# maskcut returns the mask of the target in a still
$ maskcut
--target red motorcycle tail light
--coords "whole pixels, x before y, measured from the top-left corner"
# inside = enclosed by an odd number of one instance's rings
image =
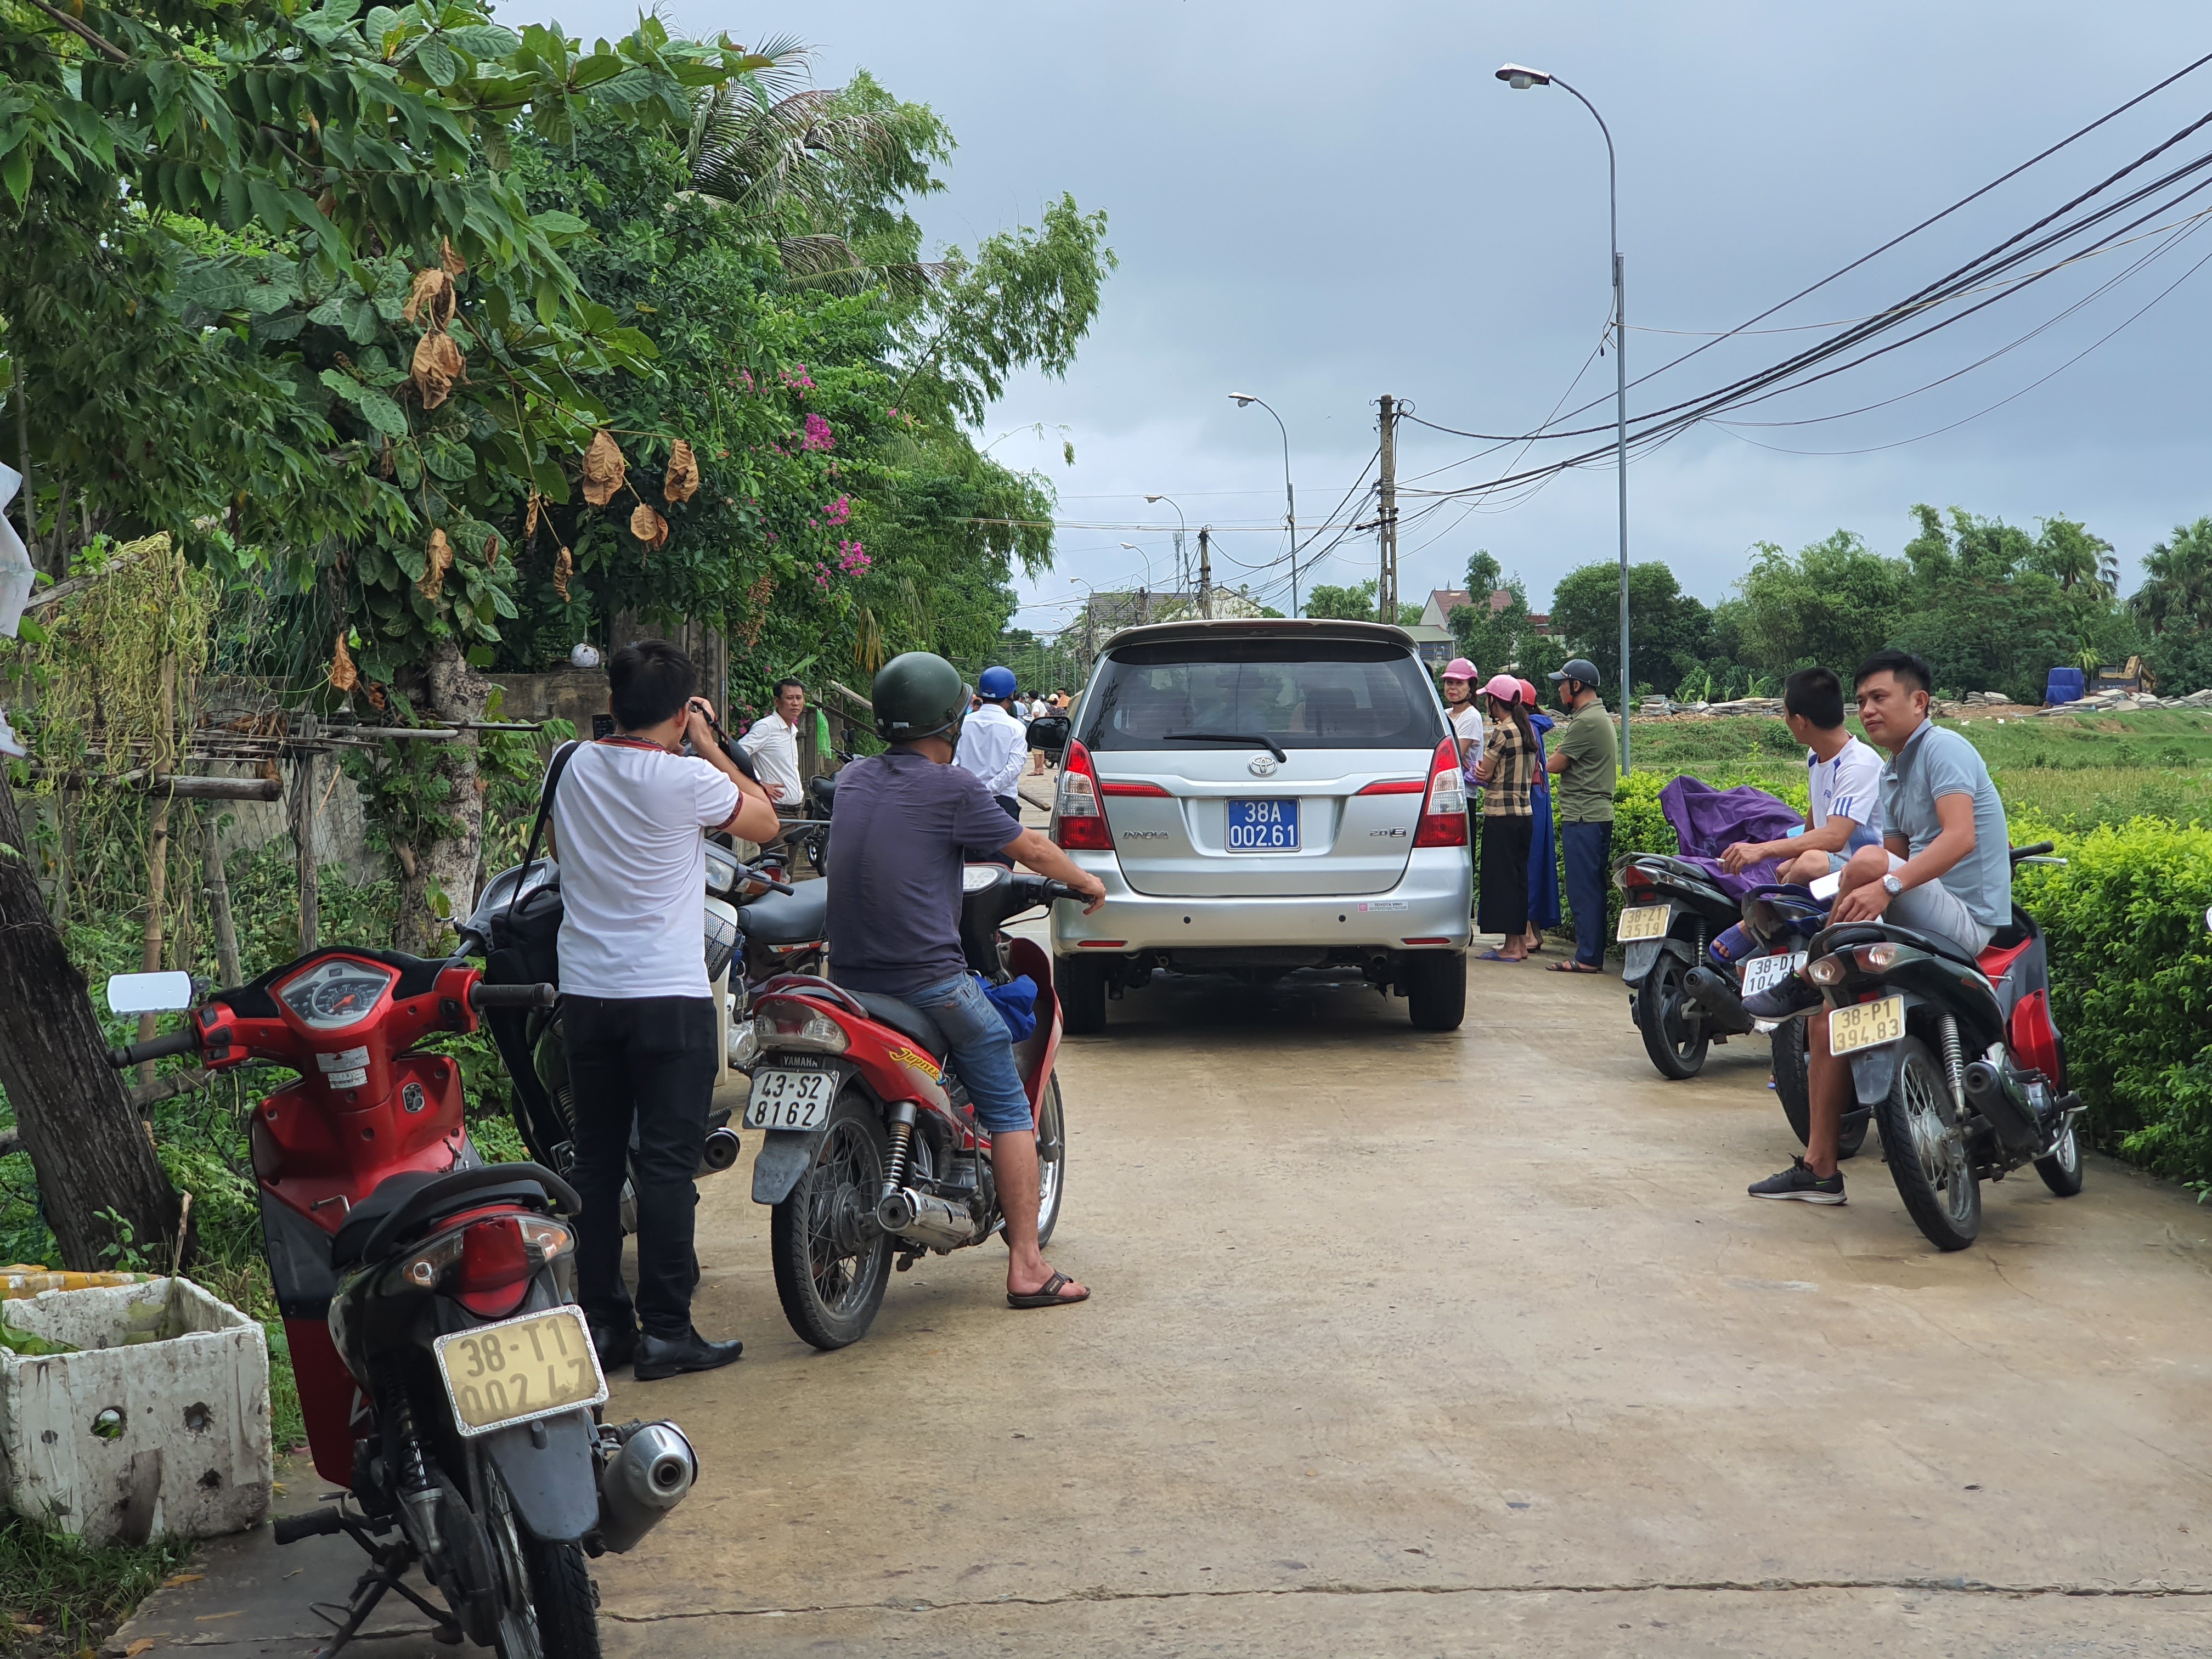
[[[450,1292],[468,1310],[489,1318],[504,1317],[519,1309],[542,1256],[534,1262],[519,1218],[512,1216],[477,1223],[464,1230],[459,1264],[447,1283]]]
[[[804,1049],[834,1054],[845,1053],[849,1042],[845,1030],[840,1023],[825,1012],[802,1000],[774,996],[763,999],[754,1006],[755,1037],[763,1048]]]
[[[1415,848],[1468,846],[1469,834],[1465,790],[1456,741],[1448,737],[1438,744],[1433,757],[1424,808],[1412,844]]]
[[[1114,847],[1110,830],[1100,801],[1095,769],[1085,745],[1071,739],[1065,751],[1057,799],[1052,818],[1052,837],[1061,848],[1073,850],[1112,851]]]

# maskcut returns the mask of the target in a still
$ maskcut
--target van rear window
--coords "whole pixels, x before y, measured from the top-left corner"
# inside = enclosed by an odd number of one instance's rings
[[[1253,738],[1264,736],[1290,749],[1431,749],[1445,732],[1428,676],[1411,653],[1376,641],[1283,639],[1195,640],[1129,647],[1109,654],[1083,701],[1080,740],[1094,751],[1201,750],[1220,746],[1196,732]]]

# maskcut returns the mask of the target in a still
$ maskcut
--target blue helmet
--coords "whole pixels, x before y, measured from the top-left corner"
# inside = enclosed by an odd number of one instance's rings
[[[1004,666],[992,666],[984,670],[979,678],[978,690],[981,696],[988,701],[1000,701],[1013,697],[1017,693],[1017,680],[1012,670]]]

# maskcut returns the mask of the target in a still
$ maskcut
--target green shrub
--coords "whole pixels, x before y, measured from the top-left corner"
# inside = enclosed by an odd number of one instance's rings
[[[2057,839],[2066,866],[2024,866],[2015,895],[2044,927],[2050,948],[2054,1013],[2065,1040],[2071,1084],[2088,1103],[2099,1143],[2163,1175],[2195,1182],[2212,1177],[2212,943],[2203,920],[2212,900],[2212,830],[2142,819]],[[2014,825],[2014,842],[2043,838],[2038,825],[2029,821]]]

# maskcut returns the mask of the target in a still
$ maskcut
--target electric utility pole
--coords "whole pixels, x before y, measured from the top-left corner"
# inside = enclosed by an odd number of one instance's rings
[[[1380,416],[1378,550],[1379,563],[1376,620],[1395,625],[1398,618],[1397,532],[1395,500],[1395,430],[1396,404],[1391,394],[1384,394],[1377,399]]]
[[[1210,620],[1214,614],[1210,561],[1210,526],[1201,526],[1199,535],[1200,564],[1199,588],[1198,592],[1200,617]]]

